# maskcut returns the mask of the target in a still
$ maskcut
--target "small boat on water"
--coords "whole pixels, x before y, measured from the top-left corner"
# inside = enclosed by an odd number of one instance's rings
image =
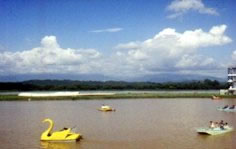
[[[233,131],[233,127],[230,127],[229,125],[229,127],[222,129],[218,127],[219,128],[197,128],[196,131],[200,134],[213,135],[217,135],[222,134]]]
[[[214,95],[210,98],[213,100],[222,100],[222,98],[221,97],[215,96]]]
[[[78,141],[81,137],[82,136],[78,133],[71,132],[72,128],[63,128],[62,130],[58,131],[56,131],[52,132],[53,126],[54,126],[54,122],[50,119],[46,119],[42,122],[48,122],[49,124],[49,128],[46,130],[41,134],[41,139],[39,140],[44,141],[52,141],[61,142],[65,142],[70,141],[68,142],[74,141]]]
[[[115,111],[115,109],[113,109],[109,106],[107,105],[103,105],[97,110],[105,112],[111,111]]]
[[[227,112],[236,112],[236,108],[233,108],[233,109],[229,107],[227,108],[218,107],[217,110]]]

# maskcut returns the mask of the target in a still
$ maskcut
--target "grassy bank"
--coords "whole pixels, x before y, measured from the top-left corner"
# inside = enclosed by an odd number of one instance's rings
[[[236,96],[230,95],[219,96],[219,94],[205,93],[116,93],[118,94],[110,95],[95,95],[77,96],[59,97],[22,97],[15,95],[0,95],[0,101],[25,101],[32,100],[30,101],[37,100],[80,100],[99,99],[130,99],[149,98],[211,98],[212,96],[213,95],[218,96],[224,98],[236,98]]]

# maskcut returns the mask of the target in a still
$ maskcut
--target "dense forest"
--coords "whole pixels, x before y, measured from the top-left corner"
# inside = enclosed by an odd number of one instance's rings
[[[134,82],[112,81],[107,81],[103,82],[97,81],[83,81],[61,80],[34,80],[19,82],[0,82],[0,90],[3,91],[53,91],[68,90],[72,91],[79,90],[203,90],[220,89],[224,89],[228,88],[228,84],[225,82],[220,82],[216,80],[212,80],[206,79],[202,81],[179,82],[153,83],[155,82]]]

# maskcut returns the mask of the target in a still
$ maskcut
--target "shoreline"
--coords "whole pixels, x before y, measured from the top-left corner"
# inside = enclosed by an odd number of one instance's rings
[[[44,100],[90,100],[109,99],[133,99],[148,98],[152,99],[157,98],[157,99],[166,98],[201,98],[205,99],[208,98],[212,98],[212,96],[216,96],[222,98],[222,99],[227,98],[236,98],[236,95],[222,95],[210,93],[117,93],[111,94],[99,93],[93,94],[95,93],[92,93],[88,94],[84,94],[73,96],[39,96],[35,97],[31,96],[27,96],[9,95],[0,95],[0,101],[25,101]]]

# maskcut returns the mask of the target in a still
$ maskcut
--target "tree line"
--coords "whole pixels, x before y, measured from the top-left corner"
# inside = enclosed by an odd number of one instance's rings
[[[84,81],[62,80],[34,80],[19,82],[0,82],[0,91],[62,91],[71,90],[69,91],[86,90],[200,90],[223,89],[227,89],[229,85],[225,82],[220,82],[216,80],[212,80],[206,79],[205,80],[199,81],[177,82],[153,83],[155,82],[135,82],[113,81]]]

